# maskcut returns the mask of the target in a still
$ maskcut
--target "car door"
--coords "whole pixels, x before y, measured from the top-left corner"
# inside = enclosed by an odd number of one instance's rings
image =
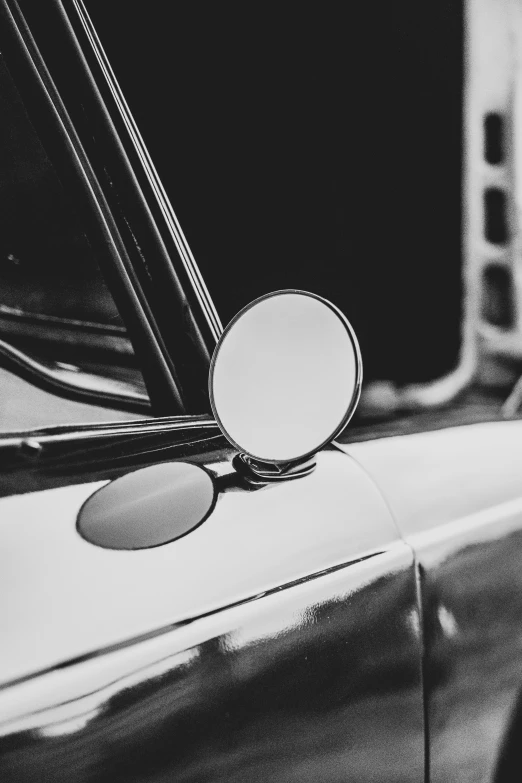
[[[415,551],[419,563],[425,630],[425,655],[426,717],[430,781],[477,781],[503,783],[520,779],[521,685],[521,634],[522,587],[520,565],[522,554],[522,513],[520,479],[522,464],[522,429],[520,421],[496,421],[353,444],[344,447],[377,481],[389,503],[402,534]]]
[[[39,780],[43,768],[49,780],[161,780],[170,775],[181,780],[421,780],[424,773],[421,645],[416,576],[411,549],[400,540],[382,495],[356,463],[335,449],[322,452],[312,475],[254,492],[233,488],[230,453],[207,422],[191,428],[184,422],[141,423],[81,432],[35,434],[42,451],[36,473],[53,487],[2,498],[2,692],[1,696],[3,780]],[[83,503],[111,477],[129,474],[129,469],[167,459],[203,465],[220,489],[215,508],[201,526],[176,541],[151,549],[121,551],[98,548],[79,536],[75,523]],[[12,450],[23,451],[23,437],[11,438]],[[27,482],[27,465],[22,465],[17,479]],[[164,501],[176,504],[176,490]]]
[[[294,480],[249,485],[237,474],[233,451],[207,412],[206,372],[220,325],[197,269],[167,204],[80,4],[51,2],[43,9],[9,0],[1,4],[5,64],[68,194],[75,204],[132,342],[155,419],[124,392],[107,396],[83,378],[52,383],[45,368],[29,374],[24,350],[8,372],[50,395],[116,410],[140,411],[142,418],[101,423],[98,418],[57,420],[53,426],[10,426],[0,438],[0,765],[2,781],[235,780],[423,780],[425,772],[422,649],[418,572],[411,546],[403,541],[380,491],[362,467],[332,444],[319,453],[315,470]],[[141,530],[149,530],[156,514],[183,516],[182,494],[173,474],[188,465],[212,491],[202,522],[179,536],[175,529],[161,545],[133,549],[101,548],[80,535],[77,524],[86,503],[109,488],[125,478],[126,500],[133,497]],[[145,473],[160,494],[159,505],[139,490]]]

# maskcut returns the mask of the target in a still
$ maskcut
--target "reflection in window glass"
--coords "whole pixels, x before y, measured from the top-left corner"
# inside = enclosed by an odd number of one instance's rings
[[[123,382],[144,396],[146,391],[131,343],[93,252],[49,159],[36,134],[5,64],[0,60],[0,297],[0,341],[41,362],[55,364],[63,370],[78,368],[100,378]],[[51,405],[52,394],[27,390],[27,407],[35,394],[42,405],[40,422],[34,414],[28,415],[26,426],[106,419],[98,407],[61,400]],[[2,371],[0,393],[0,428],[24,428],[23,403],[12,398],[27,384]],[[136,418],[136,414],[126,414],[110,410],[110,419]]]
[[[44,427],[68,424],[83,424],[142,419],[139,414],[120,411],[66,399],[36,387],[18,376],[0,367],[0,432],[13,432],[33,430]]]

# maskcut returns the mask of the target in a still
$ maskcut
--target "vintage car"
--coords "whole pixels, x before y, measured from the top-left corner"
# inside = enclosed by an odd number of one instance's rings
[[[422,415],[375,426],[348,426],[361,390],[362,368],[357,339],[345,316],[322,296],[288,288],[256,298],[224,329],[83,3],[78,0],[2,0],[0,7],[1,258],[0,333],[0,781],[98,781],[485,781],[519,780],[522,703],[522,421],[502,419],[493,407],[444,409],[426,422]]]

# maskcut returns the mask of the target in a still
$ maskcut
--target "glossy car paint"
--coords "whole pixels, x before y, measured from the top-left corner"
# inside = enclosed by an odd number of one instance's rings
[[[321,453],[313,474],[265,488],[249,488],[230,466],[231,453],[220,438],[211,452],[210,423],[199,422],[206,451],[197,437],[178,446],[178,458],[190,454],[213,473],[221,492],[214,511],[200,527],[178,541],[154,549],[131,552],[105,551],[81,539],[75,528],[79,506],[102,482],[89,480],[89,471],[126,472],[88,457],[101,449],[96,437],[76,440],[71,432],[39,435],[30,458],[46,473],[46,457],[54,448],[53,488],[5,497],[0,502],[2,547],[1,625],[2,629],[0,715],[3,736],[0,751],[2,780],[37,780],[44,767],[49,780],[82,780],[203,779],[343,780],[355,770],[358,780],[421,780],[425,763],[417,579],[411,548],[400,540],[388,509],[375,485],[354,461],[334,448]],[[146,435],[148,422],[99,429],[106,453],[112,437],[112,453],[137,452],[136,437]],[[146,446],[133,460],[165,460],[159,423],[153,421]],[[57,480],[60,441],[67,455],[69,475]],[[83,484],[75,481],[74,453],[83,469]],[[172,445],[176,433],[172,422],[165,424]],[[25,468],[21,459],[16,470],[19,486]],[[186,432],[178,421],[181,442]]]
[[[413,547],[421,567],[426,658],[425,669],[431,781],[497,781],[518,779],[521,768],[507,770],[502,758],[515,755],[521,739],[511,730],[522,687],[522,425],[520,421],[476,425],[342,446],[369,471],[382,489],[405,540]]]
[[[355,462],[334,449],[319,455],[316,471],[301,479],[252,490],[233,483],[237,477],[229,461],[233,453],[224,449],[217,459],[203,463],[214,479],[218,496],[213,510],[203,524],[176,542],[153,549],[126,551],[103,550],[80,537],[76,523],[82,506],[103,484],[99,480],[1,499],[2,535],[0,581],[0,622],[5,630],[0,657],[1,681],[7,682],[119,643],[253,597],[286,584],[382,551],[399,539],[389,512],[376,487]],[[165,493],[165,503],[172,508],[175,498]],[[139,471],[128,478],[139,477]]]
[[[0,740],[2,780],[39,781],[43,769],[51,781],[246,781],[419,781],[423,779],[423,734],[418,662],[413,652],[418,646],[418,619],[411,573],[411,553],[401,544],[394,550],[282,590],[278,590],[243,605],[192,622],[153,639],[63,668],[11,689],[3,697],[18,712]]]
[[[314,539],[305,538],[313,521],[314,535],[329,540],[331,517],[324,512],[327,480],[309,509],[312,493],[303,495],[305,547],[299,510],[273,489],[249,493],[231,477],[227,452],[211,425],[200,424],[199,436],[175,424],[150,424],[28,434],[0,443],[2,525],[15,531],[15,558],[5,552],[2,573],[13,577],[0,599],[22,601],[17,607],[5,604],[5,622],[20,622],[21,638],[10,641],[5,658],[10,667],[0,699],[3,712],[2,780],[117,780],[206,779],[271,780],[423,779],[423,749],[419,668],[421,657],[414,563],[410,546],[399,540],[381,502],[379,520],[388,519],[384,543],[364,539],[374,521],[364,501],[352,516],[351,494],[344,509],[335,505],[334,529],[343,510],[346,527],[317,573]],[[519,426],[505,425],[503,429],[476,428],[347,446],[381,485],[405,537],[421,559],[430,746],[432,780],[492,779],[518,695],[520,662],[517,619],[520,614],[519,553]],[[2,4],[4,47],[12,64],[24,58],[24,84],[39,104],[41,125],[58,167],[87,210],[99,210],[90,227],[114,279],[127,276],[127,290],[119,295],[145,359],[160,351],[148,374],[153,393],[163,387],[156,410],[172,410],[174,393],[164,338],[169,335],[176,352],[179,333],[188,338],[178,366],[189,371],[197,327],[187,315],[186,304],[210,343],[208,314],[189,284],[175,293],[180,329],[171,329],[173,279],[165,267],[162,243],[131,176],[140,149],[118,146],[88,72],[103,71],[104,63],[85,23],[72,25],[91,55],[86,71],[66,18],[78,4],[23,4],[52,73],[45,74],[30,37],[13,26],[13,14],[20,23],[19,6],[10,0]],[[243,496],[243,515],[226,517],[243,538],[244,561],[212,553],[209,583],[199,611],[192,597],[209,576],[196,554],[184,581],[174,569],[128,569],[122,584],[116,576],[97,593],[97,569],[73,570],[67,557],[46,559],[51,528],[71,532],[80,502],[99,485],[134,468],[186,456],[216,467],[226,497]],[[279,500],[253,517],[267,549],[259,551],[248,538],[250,510],[263,494]],[[28,586],[33,575],[23,557],[22,532],[39,579],[38,594]],[[156,285],[148,288],[140,245],[144,245]],[[240,565],[244,581],[237,592],[229,571]],[[120,107],[111,114],[120,131],[128,118]],[[60,98],[69,105],[81,139],[76,136]],[[139,182],[149,195],[155,186],[148,172]],[[353,489],[368,480],[353,466]],[[192,277],[186,263],[176,267],[180,279]],[[107,73],[102,73],[105,99],[113,86]],[[301,574],[296,567],[304,550],[309,558]],[[148,293],[153,311],[132,314],[145,304]],[[162,239],[173,248],[173,237],[162,226]],[[211,589],[224,582],[225,590],[217,597]],[[22,627],[20,612],[27,612],[28,629]],[[182,235],[175,253],[186,253]],[[120,612],[109,613],[115,595]],[[156,198],[155,217],[165,210]],[[370,481],[372,506],[378,497]],[[28,44],[32,55],[18,56]],[[207,362],[203,349],[200,378]],[[49,26],[49,12],[60,22]],[[73,598],[82,597],[82,612]]]

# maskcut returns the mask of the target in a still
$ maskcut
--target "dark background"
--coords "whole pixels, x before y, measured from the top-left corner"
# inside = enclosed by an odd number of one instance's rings
[[[290,287],[312,290],[333,300],[351,319],[361,341],[366,379],[391,379],[399,383],[437,378],[456,365],[459,345],[461,285],[462,3],[446,0],[428,4],[419,2],[301,5],[176,3],[157,0],[133,4],[120,0],[87,0],[87,6],[224,323],[253,298],[271,290]]]

